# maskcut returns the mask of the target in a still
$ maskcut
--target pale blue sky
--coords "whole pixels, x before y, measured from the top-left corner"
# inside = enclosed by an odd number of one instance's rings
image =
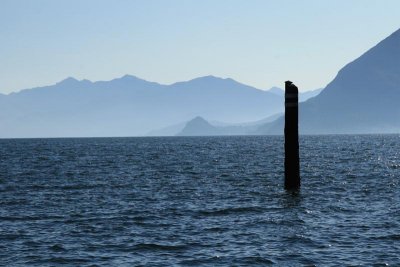
[[[360,55],[400,27],[400,0],[337,0],[333,1],[315,0],[236,0],[111,0],[107,1],[95,0],[0,0],[0,93],[6,93],[32,87],[52,84],[70,76],[80,79],[107,80],[130,74],[152,81],[168,84],[210,74],[221,77],[229,77],[264,90],[274,86],[283,86],[283,81],[292,79],[303,91],[323,87],[333,79],[339,69]]]

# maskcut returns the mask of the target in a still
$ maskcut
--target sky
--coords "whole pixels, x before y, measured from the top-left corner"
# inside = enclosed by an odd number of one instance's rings
[[[400,28],[400,0],[337,0],[333,1],[307,0],[159,0],[0,0],[0,93],[5,94],[23,89],[53,84],[68,77],[93,80],[109,80],[129,74],[151,81],[167,84],[209,75],[232,79],[262,89],[268,89],[274,86],[283,87],[286,80],[292,80],[303,91],[325,87],[336,75],[340,68],[355,59],[396,30]]]

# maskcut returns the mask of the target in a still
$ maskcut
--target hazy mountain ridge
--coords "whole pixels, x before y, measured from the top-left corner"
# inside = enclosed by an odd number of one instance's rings
[[[197,126],[195,128],[192,126],[199,125],[195,122],[200,120],[207,123],[207,128],[211,127],[215,129],[212,135],[245,135],[254,134],[259,127],[265,124],[273,121],[282,116],[282,113],[277,113],[266,118],[259,120],[250,122],[240,123],[228,123],[216,121],[208,121],[200,116],[196,117],[189,121],[176,124],[170,126],[155,130],[150,131],[147,135],[150,136],[182,136],[187,135],[187,131],[188,132],[192,133],[188,135],[194,135],[198,136],[207,133],[207,129],[203,129]],[[197,129],[195,133],[193,129]],[[189,130],[186,128],[191,128]]]
[[[258,125],[248,126],[235,125],[227,126],[217,126],[213,125],[201,117],[197,117],[186,123],[185,127],[178,133],[175,135],[180,136],[207,136],[230,135],[246,135],[258,128]]]
[[[186,125],[182,128],[182,122],[188,122],[199,116],[209,120],[227,123],[226,128],[206,123],[193,124],[210,130],[217,128],[217,134],[241,134],[249,131],[243,123],[260,120],[283,111],[283,97],[279,88],[273,88],[272,92],[264,91],[242,84],[231,79],[224,79],[211,76],[200,77],[189,81],[165,85],[146,81],[134,76],[127,75],[110,81],[92,81],[68,78],[54,85],[28,89],[6,95],[0,95],[0,137],[58,137],[81,136],[127,136],[144,135],[150,131],[176,125],[175,130],[187,131]],[[300,104],[300,133],[312,134],[353,133],[379,133],[400,132],[400,29],[342,68],[332,82],[321,92],[315,91],[316,96]],[[283,134],[283,121],[282,117],[272,122],[263,124],[251,133],[258,134]],[[240,122],[244,125],[228,125]],[[192,131],[201,127],[191,127]]]
[[[171,135],[171,134],[179,136],[190,136],[213,135],[253,135],[257,134],[259,128],[266,124],[271,122],[282,116],[282,113],[277,113],[261,120],[251,122],[243,123],[229,124],[218,122],[210,122],[199,116],[193,119],[186,123],[178,125],[181,128],[174,128],[174,130],[180,129],[174,133],[168,128],[164,131],[158,131],[163,135]]]
[[[225,79],[209,76],[194,79],[189,81],[166,85],[146,81],[129,75],[109,81],[101,81],[93,82],[86,80],[79,81],[73,78],[68,78],[54,85],[28,89],[0,97],[0,137],[41,137],[86,136],[126,136],[143,135],[154,129],[165,127],[189,120],[196,116],[202,116],[215,120],[227,122],[240,122],[253,121],[282,111],[282,103],[281,98],[275,95],[237,82],[231,79]]]
[[[147,135],[154,136],[164,136],[185,135],[189,132],[191,133],[187,135],[236,135],[251,135],[258,134],[262,133],[264,128],[264,124],[268,124],[282,116],[282,113],[277,113],[260,120],[247,122],[237,123],[229,123],[217,121],[210,121],[206,120],[200,116],[198,116],[189,121],[150,131]],[[317,90],[308,91],[299,93],[299,98],[306,100],[319,94],[323,89],[315,89]],[[198,121],[199,118],[207,122],[210,126],[214,127],[213,134],[207,134],[209,126],[207,125],[206,129],[201,129],[201,125],[193,124],[193,122]],[[277,87],[274,87],[267,91],[270,92],[281,97],[281,102],[283,106],[284,100],[284,90]],[[194,132],[196,128],[198,131]],[[189,127],[191,129],[185,129]],[[192,126],[196,125],[196,127]],[[202,125],[206,126],[205,124]]]

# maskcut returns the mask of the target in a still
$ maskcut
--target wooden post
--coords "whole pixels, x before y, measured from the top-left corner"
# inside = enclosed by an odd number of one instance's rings
[[[285,81],[285,126],[284,130],[285,140],[285,190],[296,190],[300,188],[300,175],[299,152],[298,115],[298,88],[290,81]]]

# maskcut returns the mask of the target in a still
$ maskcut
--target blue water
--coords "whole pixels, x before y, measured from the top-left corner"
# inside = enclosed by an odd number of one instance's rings
[[[0,265],[7,266],[260,266],[269,265],[292,266],[400,266],[400,135],[365,136],[303,136],[300,143],[302,187],[298,195],[283,191],[283,137],[218,137],[38,139],[0,140]]]

